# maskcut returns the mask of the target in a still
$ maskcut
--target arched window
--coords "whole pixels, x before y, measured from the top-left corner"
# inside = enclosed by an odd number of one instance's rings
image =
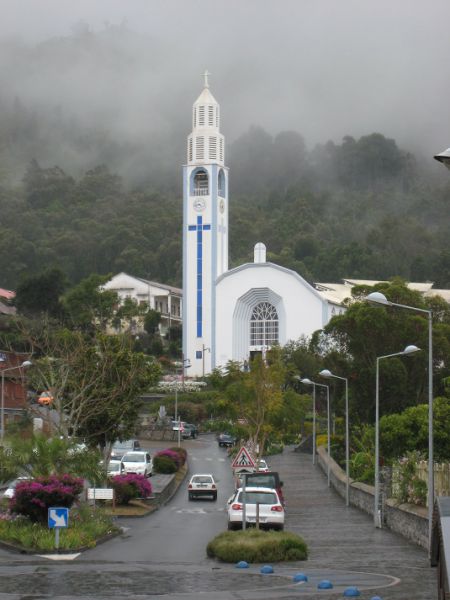
[[[278,343],[279,338],[278,317],[276,308],[268,302],[261,302],[253,308],[250,323],[250,346],[266,347]]]
[[[218,181],[218,192],[219,196],[224,197],[226,192],[225,187],[225,176],[223,170],[219,170]]]
[[[208,181],[208,173],[204,170],[199,170],[195,172],[193,180],[193,195],[198,196],[208,195],[209,188]]]

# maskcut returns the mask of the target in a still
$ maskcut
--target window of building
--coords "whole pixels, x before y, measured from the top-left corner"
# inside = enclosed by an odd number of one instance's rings
[[[208,195],[209,185],[207,172],[204,170],[199,170],[195,172],[193,183],[193,195],[197,196]]]
[[[225,197],[225,176],[223,170],[219,170],[218,181],[218,193],[221,197]]]
[[[216,137],[209,137],[209,157],[212,161],[217,159],[217,141]]]
[[[196,160],[203,160],[204,158],[204,151],[205,141],[203,136],[198,136],[196,139],[196,153],[195,151],[196,156]]]
[[[262,346],[266,347],[278,343],[279,337],[279,326],[278,315],[275,307],[268,302],[262,302],[254,307],[250,322],[250,346]]]
[[[209,126],[213,126],[214,124],[214,109],[212,105],[208,106],[208,124]]]
[[[204,106],[200,106],[199,109],[199,126],[204,126],[205,124],[205,108]]]

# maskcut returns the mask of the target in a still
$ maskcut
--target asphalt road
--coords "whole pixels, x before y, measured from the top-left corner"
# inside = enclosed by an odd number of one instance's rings
[[[233,490],[232,474],[225,449],[219,449],[212,435],[182,443],[188,448],[190,473],[211,472],[219,481],[219,496],[216,502],[208,500],[189,501],[185,482],[167,505],[146,518],[119,520],[125,529],[123,535],[77,557],[62,556],[60,561],[34,556],[14,555],[0,549],[0,600],[33,600],[55,598],[66,600],[121,598],[150,598],[166,600],[292,600],[300,596],[312,600],[342,598],[345,588],[355,584],[361,591],[361,600],[369,600],[376,594],[384,600],[432,600],[437,597],[435,582],[436,572],[428,566],[427,553],[387,530],[375,530],[370,517],[351,507],[347,508],[339,497],[327,487],[326,479],[317,467],[312,467],[310,457],[286,449],[283,454],[268,458],[270,466],[281,472],[287,503],[287,529],[300,533],[306,539],[310,552],[309,561],[274,566],[274,574],[262,575],[258,564],[242,570],[206,558],[205,545],[217,533],[226,529],[226,501]],[[294,584],[291,577],[300,570],[308,575],[308,582]],[[323,579],[330,579],[334,586],[332,590],[318,590],[317,585]],[[150,449],[155,451],[155,444],[149,444]]]

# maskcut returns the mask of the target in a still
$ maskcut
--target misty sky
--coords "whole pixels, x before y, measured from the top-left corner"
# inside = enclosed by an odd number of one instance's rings
[[[201,89],[201,73],[207,68],[211,73],[211,88],[222,109],[222,130],[229,142],[255,123],[273,134],[290,128],[303,134],[309,148],[332,139],[338,144],[347,133],[356,137],[377,131],[397,140],[399,145],[427,157],[450,146],[450,67],[450,0],[214,0],[1,0],[0,41],[4,45],[0,58],[1,94],[18,95],[26,104],[62,105],[67,111],[91,118],[96,115],[121,133],[135,132],[155,130],[175,125],[184,139],[190,127],[191,106]],[[86,28],[98,33],[111,26],[122,26],[139,35],[129,37],[130,46],[122,41],[111,57],[86,52],[65,64],[65,55],[53,56],[51,39],[79,35]],[[14,67],[18,58],[8,53],[11,38],[34,48],[35,71],[25,72]]]

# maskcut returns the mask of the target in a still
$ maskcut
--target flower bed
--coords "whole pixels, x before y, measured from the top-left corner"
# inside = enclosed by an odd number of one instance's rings
[[[148,498],[152,492],[152,486],[145,476],[137,474],[129,474],[125,475],[118,475],[111,478],[110,483],[115,492],[115,496],[117,504],[122,504],[127,505],[132,499],[141,498]]]

